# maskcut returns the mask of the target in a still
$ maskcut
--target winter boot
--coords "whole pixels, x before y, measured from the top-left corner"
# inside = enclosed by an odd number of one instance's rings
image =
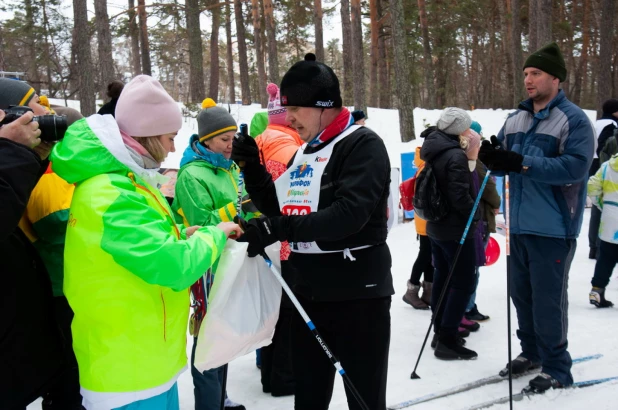
[[[439,337],[439,333],[434,333],[434,335],[433,337],[430,345],[432,349],[435,349],[437,345]],[[465,346],[466,342],[466,341],[463,337],[459,336],[457,336],[457,342],[459,346]]]
[[[407,284],[407,290],[402,298],[404,302],[412,306],[413,308],[421,310],[426,310],[430,307],[419,297],[420,285],[413,285],[408,279]]]
[[[520,355],[513,360],[512,359],[511,365],[512,371],[514,376],[516,376],[533,369],[539,368],[541,366],[540,362],[534,362]],[[507,366],[502,370],[499,373],[500,376],[504,377],[508,376],[508,363]]]
[[[477,353],[460,345],[457,341],[457,336],[451,335],[441,335],[438,340],[434,355],[441,360],[472,360],[478,357]]]
[[[477,323],[473,321],[469,320],[464,317],[462,320],[460,324],[460,328],[464,328],[470,331],[471,332],[475,332],[479,330],[481,326]]]
[[[605,299],[604,293],[606,288],[593,287],[589,294],[589,300],[590,304],[594,305],[599,308],[603,308],[612,307],[613,303],[610,301]]]
[[[490,319],[490,317],[486,315],[481,314],[478,310],[476,304],[475,304],[473,308],[468,312],[465,313],[465,318],[472,321],[480,322],[485,321]]]
[[[467,329],[462,327],[458,327],[458,331],[457,333],[459,337],[465,338],[469,336],[470,334],[470,330]]]
[[[244,405],[236,403],[230,400],[230,399],[226,397],[225,399],[224,408],[226,410],[246,410],[246,408]]]
[[[542,393],[551,388],[563,388],[562,384],[555,379],[549,375],[545,373],[541,373],[530,381],[528,386],[523,390],[529,392]]]
[[[432,282],[423,281],[422,284],[423,292],[421,298],[421,300],[427,304],[429,306],[431,306],[432,286]]]

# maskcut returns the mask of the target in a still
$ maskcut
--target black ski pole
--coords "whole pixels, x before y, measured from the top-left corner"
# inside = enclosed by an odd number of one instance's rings
[[[491,172],[492,171],[488,170],[480,188],[472,210],[468,220],[461,239],[458,246],[447,277],[439,297],[435,310],[435,314],[433,314],[420,351],[413,371],[411,375],[411,379],[420,379],[420,376],[416,372],[430,333],[434,324],[435,318],[440,308],[450,283],[456,264],[470,227],[472,223],[483,192],[485,188]]]
[[[343,368],[338,360],[329,348],[302,306],[289,287],[281,275],[281,274],[265,253],[260,254],[262,256],[288,296],[320,345],[342,378],[345,384],[353,395],[363,410],[370,410],[360,394],[353,384],[350,378]]]
[[[506,269],[507,283],[507,324],[508,366],[509,399],[510,409],[511,410],[513,409],[513,396],[512,373],[512,359],[511,324],[511,281],[510,258],[510,193],[509,191],[510,187],[509,176],[507,172],[504,177],[505,191],[505,205],[504,209],[505,211],[506,233],[506,261],[507,265]]]

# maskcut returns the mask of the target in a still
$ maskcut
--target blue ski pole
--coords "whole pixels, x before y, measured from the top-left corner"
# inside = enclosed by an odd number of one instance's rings
[[[434,312],[436,313],[432,315],[430,323],[413,371],[411,375],[411,379],[420,379],[420,376],[416,372],[430,333],[434,323],[436,315],[440,308],[449,286],[450,281],[454,272],[455,267],[463,245],[467,236],[470,226],[471,226],[483,192],[485,188],[491,172],[488,169],[480,188],[476,199],[466,225],[461,239],[458,246],[446,280],[441,292],[436,306]]]

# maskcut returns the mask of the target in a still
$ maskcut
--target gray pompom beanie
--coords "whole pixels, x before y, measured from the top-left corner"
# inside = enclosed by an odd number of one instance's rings
[[[468,113],[462,109],[454,107],[446,107],[443,111],[437,123],[437,128],[447,134],[459,136],[465,131],[470,128],[472,121]]]

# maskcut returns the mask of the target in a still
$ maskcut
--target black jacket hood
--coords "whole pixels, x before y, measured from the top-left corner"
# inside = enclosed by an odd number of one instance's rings
[[[428,135],[425,136],[425,140],[421,148],[420,156],[423,161],[431,161],[445,151],[455,148],[459,148],[458,136],[450,135],[443,132],[434,127],[430,127],[421,134],[421,138],[428,131]]]

